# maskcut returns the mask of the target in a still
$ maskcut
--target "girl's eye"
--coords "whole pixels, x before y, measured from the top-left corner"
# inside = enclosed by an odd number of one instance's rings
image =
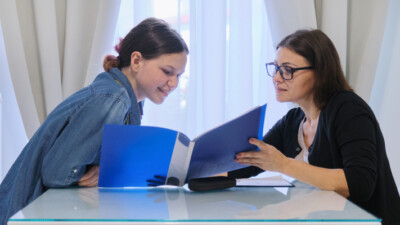
[[[163,72],[167,75],[170,75],[172,73],[170,71],[163,69],[162,68]]]

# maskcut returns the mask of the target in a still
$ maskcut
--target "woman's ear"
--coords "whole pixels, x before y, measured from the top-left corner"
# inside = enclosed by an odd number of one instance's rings
[[[140,52],[136,51],[134,51],[133,53],[132,51],[131,58],[131,62],[130,67],[131,67],[133,71],[137,72],[140,68],[142,66],[143,58],[142,54]]]

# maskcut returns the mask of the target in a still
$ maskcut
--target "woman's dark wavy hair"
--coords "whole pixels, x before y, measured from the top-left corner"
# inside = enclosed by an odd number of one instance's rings
[[[136,51],[140,52],[144,59],[153,59],[165,54],[179,53],[184,52],[189,53],[188,47],[182,37],[163,20],[154,18],[147,18],[133,28],[117,46],[115,46],[115,50],[119,53],[118,57],[108,55],[104,58],[103,67],[107,71],[114,67],[121,69],[130,65],[131,61],[131,54]]]
[[[336,92],[342,90],[353,91],[349,84],[347,82],[345,78],[337,51],[334,45],[327,35],[320,30],[316,29],[304,29],[296,31],[296,32],[285,37],[278,45],[276,49],[284,47],[289,49],[304,57],[314,69],[315,75],[314,90],[314,102],[319,109],[322,109],[331,96]]]

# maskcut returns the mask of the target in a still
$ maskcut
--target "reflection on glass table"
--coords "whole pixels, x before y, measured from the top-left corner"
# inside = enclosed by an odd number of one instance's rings
[[[240,187],[204,192],[193,192],[183,187],[169,187],[118,189],[81,188],[59,189],[51,189],[41,196],[11,219],[9,224],[18,224],[18,222],[37,221],[68,221],[77,222],[81,221],[90,222],[172,222],[176,223],[183,222],[244,222],[248,223],[287,222],[322,222],[326,223],[333,222],[337,223],[346,222],[380,224],[380,220],[360,208],[334,192],[328,191],[323,191],[300,182],[295,182],[295,187],[284,190],[270,187]]]

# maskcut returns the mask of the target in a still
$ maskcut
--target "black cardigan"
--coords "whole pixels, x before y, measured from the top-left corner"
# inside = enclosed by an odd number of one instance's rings
[[[400,224],[400,198],[390,167],[386,153],[384,140],[378,123],[372,111],[366,102],[353,92],[342,91],[335,94],[327,103],[321,111],[315,138],[309,149],[308,163],[317,166],[327,168],[343,168],[349,188],[349,199],[361,207],[382,219],[383,225],[394,224]],[[280,120],[269,131],[264,137],[264,141],[276,147],[288,157],[294,158],[301,149],[297,139],[298,131],[301,121],[304,117],[304,113],[299,107],[291,110]],[[230,177],[250,177],[263,171],[257,167],[248,167],[228,173]]]

